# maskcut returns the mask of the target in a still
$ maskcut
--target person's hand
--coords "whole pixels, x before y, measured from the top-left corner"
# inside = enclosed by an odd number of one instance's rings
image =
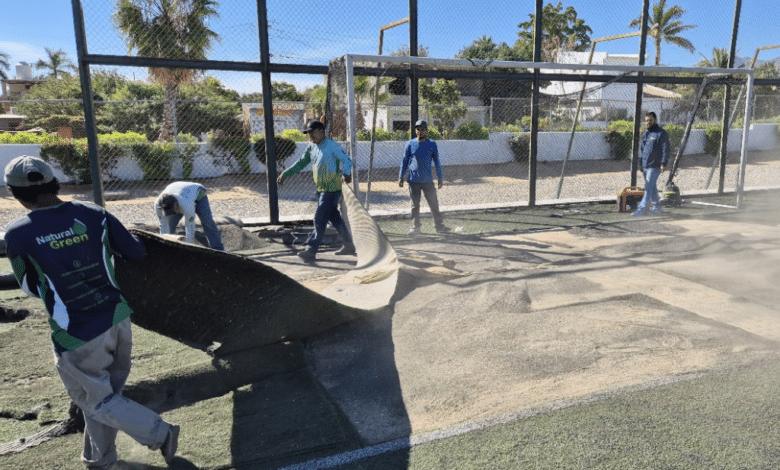
[[[343,177],[345,183],[350,184],[352,180],[351,175],[346,175],[346,173]]]
[[[438,180],[438,189],[442,189],[442,188],[444,184],[442,180]]]
[[[399,187],[403,188],[404,184],[404,179],[402,178],[400,178],[398,182],[399,186]]]
[[[278,185],[282,185],[285,179],[285,176],[282,174],[280,174],[277,179],[277,183]]]
[[[666,166],[663,166],[662,164],[661,169],[661,173],[665,172],[666,170]]]

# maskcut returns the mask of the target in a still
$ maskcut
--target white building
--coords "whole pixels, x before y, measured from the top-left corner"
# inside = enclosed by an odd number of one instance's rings
[[[278,134],[287,129],[302,129],[309,118],[306,112],[306,103],[302,102],[273,102],[273,113],[274,131]],[[242,113],[244,122],[248,127],[251,135],[259,134],[263,135],[265,131],[265,123],[264,108],[262,103],[244,103],[242,106]]]
[[[605,85],[601,82],[587,82],[580,119],[591,126],[604,127],[612,116],[624,114],[632,116],[635,108],[636,92],[636,85],[629,83],[614,83]],[[672,108],[675,101],[681,98],[680,94],[651,85],[643,84],[642,108],[644,112],[654,111],[662,123],[664,110]],[[638,54],[611,54],[607,52],[594,52],[591,63],[601,65],[638,65]],[[572,96],[576,101],[582,88],[582,82],[553,82],[541,91],[545,94],[561,96]],[[563,52],[559,57],[558,63],[577,64],[587,64],[591,52]],[[577,71],[558,69],[544,69],[545,73],[577,73]],[[591,75],[616,74],[615,71],[591,71],[587,73]],[[585,70],[578,72],[585,74]],[[587,122],[593,120],[597,122]]]

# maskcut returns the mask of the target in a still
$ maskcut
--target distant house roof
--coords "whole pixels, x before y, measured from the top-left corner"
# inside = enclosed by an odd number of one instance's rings
[[[637,65],[639,56],[635,54],[612,54],[608,52],[595,52],[592,57],[591,64],[598,65]],[[542,91],[547,94],[554,95],[568,95],[578,92],[583,84],[574,82],[553,81]],[[651,85],[645,84],[643,87],[643,95],[649,97],[673,99],[677,99],[682,98],[680,94]],[[580,52],[568,51],[560,54],[559,59],[560,63],[579,64],[587,64],[590,53],[586,52]],[[590,71],[590,74],[599,75],[606,73],[603,71]],[[599,85],[591,81],[588,86],[598,89]],[[547,72],[566,72],[559,68],[558,70],[544,70]]]
[[[29,79],[10,78],[6,79],[2,79],[2,83],[3,82],[10,84],[36,84],[45,82],[48,80],[42,79]]]
[[[643,87],[643,95],[664,98],[679,99],[682,95],[678,93],[668,90],[651,85],[645,84]]]

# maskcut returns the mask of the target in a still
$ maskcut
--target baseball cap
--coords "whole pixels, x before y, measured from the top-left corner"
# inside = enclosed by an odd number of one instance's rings
[[[6,184],[10,186],[21,187],[39,186],[50,182],[54,180],[54,176],[51,168],[48,164],[38,157],[26,156],[20,156],[11,160],[6,166],[4,176]]]
[[[306,134],[316,129],[325,129],[325,125],[321,122],[317,120],[310,120],[305,127],[302,132]]]
[[[159,206],[164,216],[170,216],[178,213],[178,202],[174,195],[167,194],[163,194],[160,199]]]
[[[418,120],[415,124],[415,128],[419,127],[423,127],[427,128],[428,126],[428,125],[427,121],[423,120]]]

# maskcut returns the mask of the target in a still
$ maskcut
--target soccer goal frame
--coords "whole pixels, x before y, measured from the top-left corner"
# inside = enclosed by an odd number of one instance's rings
[[[539,73],[543,77],[546,71],[565,71],[567,81],[595,82],[594,75],[589,75],[590,72],[614,72],[618,74],[644,73],[644,74],[680,76],[684,74],[701,77],[699,84],[704,83],[708,75],[743,77],[746,93],[740,150],[740,157],[736,189],[736,209],[741,207],[743,197],[748,148],[748,140],[753,103],[755,77],[752,69],[734,68],[675,67],[659,66],[553,63],[535,62],[495,61],[422,57],[348,54],[342,57],[346,71],[346,137],[348,150],[357,168],[358,158],[356,146],[357,138],[356,113],[355,70],[356,64],[369,68],[366,64],[371,64],[375,67],[405,67],[422,66],[440,71],[450,68],[456,71],[449,74],[448,78],[458,78],[458,70],[462,73],[464,78],[489,67],[492,70],[518,70],[523,69]],[[356,171],[353,180],[353,187],[358,194],[358,179]],[[653,83],[652,77],[647,77],[641,81],[646,84]],[[561,75],[557,73],[557,78],[545,78],[549,80],[560,80]],[[531,131],[532,140],[537,132]],[[633,119],[641,119],[640,115]]]

